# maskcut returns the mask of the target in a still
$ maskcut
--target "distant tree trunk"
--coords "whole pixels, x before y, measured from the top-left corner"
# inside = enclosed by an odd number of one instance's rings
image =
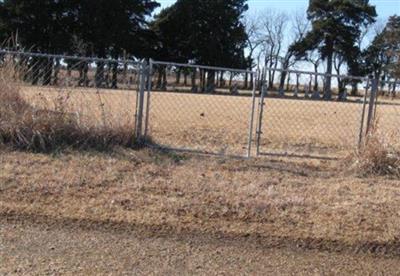
[[[351,95],[353,96],[357,96],[358,94],[358,82],[357,80],[353,80],[352,82],[352,86]]]
[[[54,74],[53,85],[58,85],[59,77],[60,67],[61,67],[60,63],[60,59],[58,58],[56,58],[56,61],[54,69]]]
[[[343,101],[346,100],[347,97],[346,92],[346,80],[340,80],[340,83],[338,80],[338,86],[339,90],[338,99],[339,101]]]
[[[157,72],[158,72],[157,83],[156,85],[157,89],[161,89],[162,84],[162,80],[163,68],[162,66],[159,66]]]
[[[206,92],[209,93],[214,93],[215,91],[215,71],[213,70],[208,70],[207,75],[207,83]]]
[[[107,66],[106,74],[105,79],[106,83],[106,87],[109,88],[111,87],[112,79],[111,81],[112,77],[112,67],[113,67],[111,63],[108,63]]]
[[[280,81],[279,90],[279,94],[280,96],[284,96],[285,94],[284,87],[287,74],[287,71],[282,71],[281,74]]]
[[[71,85],[72,69],[72,61],[71,61],[67,63],[67,76],[66,85],[69,86]]]
[[[200,77],[199,75],[200,79],[200,92],[204,92],[204,76],[205,78],[204,73],[204,69],[199,69]]]
[[[87,63],[88,62],[83,62],[80,67],[79,70],[79,86],[88,86],[88,71],[89,67]]]
[[[111,64],[112,68],[112,81],[111,88],[116,89],[118,88],[118,64],[119,63],[115,62]]]
[[[397,77],[394,81],[392,91],[392,98],[395,98],[396,96],[396,86],[398,81]]]
[[[36,57],[33,57],[30,65],[29,68],[31,83],[33,85],[34,85],[38,84],[39,78],[40,63],[40,59]]]
[[[298,95],[300,88],[300,81],[299,83],[300,74],[296,74],[296,85],[294,93],[294,97],[298,97]]]
[[[181,74],[181,69],[180,68],[176,70],[176,85],[179,85],[180,84]]]
[[[314,83],[313,92],[311,97],[314,99],[320,99],[320,95],[318,79],[318,64],[314,64],[314,73],[315,71],[314,78]]]
[[[343,93],[344,89],[343,81],[342,81],[341,77],[338,76],[337,78],[338,86],[339,95],[341,95]]]
[[[273,82],[272,75],[272,71],[270,68],[268,71],[268,89],[271,90],[273,89]]]
[[[103,86],[104,80],[104,62],[102,61],[98,61],[97,64],[97,66],[95,74],[95,86],[98,88]]]
[[[186,70],[184,72],[184,85],[186,88],[187,84],[187,78],[188,74]]]
[[[191,89],[193,93],[197,93],[198,91],[198,86],[196,85],[196,81],[197,69],[195,68],[192,69],[191,78],[191,84],[192,88]]]
[[[124,62],[123,68],[122,81],[125,85],[127,81],[128,67],[128,66],[127,62]]]
[[[166,66],[163,66],[162,71],[162,90],[167,90],[167,70]]]
[[[225,83],[224,79],[223,75],[224,77],[224,71],[222,71],[220,72],[219,81],[219,87],[223,88],[225,87]]]
[[[271,86],[271,89],[274,89],[275,79],[276,71],[278,62],[276,60],[274,67],[273,73],[272,74],[272,78],[270,82]]]
[[[207,72],[205,69],[200,70],[202,71],[201,86],[201,92],[203,92],[203,94],[206,90],[206,86]]]
[[[50,85],[51,83],[52,76],[53,72],[53,58],[49,58],[45,60],[44,59],[43,74],[43,85]]]
[[[313,77],[311,73],[309,76],[309,81],[308,88],[305,92],[305,98],[309,98],[309,96],[312,92],[312,81]]]
[[[327,75],[325,80],[324,95],[324,99],[326,100],[330,100],[332,99],[331,82],[331,77],[333,65],[333,50],[329,50],[331,51],[328,51],[327,60],[327,69],[326,71]],[[329,40],[327,43],[328,44],[332,44]],[[333,49],[333,46],[332,47]]]
[[[286,91],[288,91],[288,93],[291,89],[290,90],[290,85],[291,77],[289,73],[287,77]]]

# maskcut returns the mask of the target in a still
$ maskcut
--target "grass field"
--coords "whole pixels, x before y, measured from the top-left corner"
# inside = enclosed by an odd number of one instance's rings
[[[363,274],[374,273],[391,274],[398,271],[400,252],[400,206],[398,200],[400,189],[398,157],[372,135],[371,149],[362,156],[351,156],[343,160],[268,158],[238,159],[198,155],[146,148],[136,149],[117,142],[99,152],[95,147],[56,147],[44,154],[34,153],[16,143],[0,144],[0,224],[1,252],[0,273],[22,274],[95,273],[119,274],[128,272],[134,263],[138,273],[173,274],[198,272],[202,274],[228,273],[333,274]],[[246,150],[251,102],[251,97],[154,92],[150,102],[149,132],[152,142],[161,145],[189,148],[231,154],[244,154]],[[74,122],[72,130],[102,126],[120,135],[120,129],[134,130],[136,95],[134,91],[83,89],[57,91],[53,89],[22,86],[22,93],[29,105],[19,98],[13,103],[12,90],[0,90],[7,93],[1,110],[9,117],[1,117],[2,131],[18,137],[27,127],[50,136]],[[354,148],[362,104],[268,98],[265,107],[261,152],[274,150],[341,154],[344,158]],[[386,104],[378,108],[380,130],[388,134],[395,130],[398,106]],[[13,104],[24,112],[26,116],[13,113]],[[13,133],[12,120],[21,120]],[[59,120],[51,121],[59,113],[63,114]],[[82,130],[82,141],[89,134]],[[42,112],[46,115],[34,121]],[[96,138],[104,139],[100,131]],[[255,259],[266,265],[256,265]],[[372,262],[383,266],[377,269]],[[60,132],[68,139],[68,133]]]
[[[229,96],[202,94],[152,92],[151,97],[149,115],[149,134],[153,143],[174,148],[183,148],[214,153],[221,153],[235,155],[246,155],[249,136],[249,126],[252,102],[251,97]],[[354,150],[358,142],[363,107],[361,100],[349,102],[333,102],[293,99],[267,98],[265,102],[260,139],[260,153],[287,153],[342,156]],[[34,87],[24,87],[23,91],[30,101],[42,106],[51,106],[62,96],[60,101],[65,101],[69,110],[78,114],[80,119],[89,125],[104,124],[117,127],[133,128],[135,120],[136,96],[136,91],[126,91],[86,89],[73,89],[63,93],[54,90]],[[384,133],[394,135],[398,133],[400,121],[400,101],[390,101],[378,106],[377,112],[381,128]],[[255,141],[259,107],[257,98],[255,102],[255,118],[253,124],[253,146]]]
[[[17,152],[5,148],[0,151],[0,209],[2,249],[0,267],[1,273],[83,273],[96,273],[118,274],[134,268],[139,269],[137,273],[173,274],[178,273],[231,273],[326,274],[397,274],[400,254],[399,235],[400,231],[399,210],[400,180],[387,177],[362,177],[332,161],[296,161],[260,159],[237,160],[174,154],[156,151],[116,149],[109,153],[87,152],[66,152],[52,155]]]

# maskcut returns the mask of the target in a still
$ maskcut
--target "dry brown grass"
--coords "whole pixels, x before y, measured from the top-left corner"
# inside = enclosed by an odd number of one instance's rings
[[[145,150],[138,151],[123,150],[112,154],[75,152],[57,156],[5,151],[0,152],[0,212],[2,216],[13,215],[34,219],[41,217],[49,221],[81,221],[90,224],[112,223],[116,229],[143,226],[149,231],[166,233],[177,232],[203,233],[207,235],[219,234],[234,237],[250,236],[258,239],[269,247],[295,247],[340,251],[366,251],[400,255],[399,236],[400,231],[399,210],[400,181],[396,179],[373,176],[358,178],[337,169],[335,164],[318,161],[297,162],[258,160],[228,160],[191,156],[184,156]]]
[[[88,106],[83,100],[78,103],[74,99],[72,91],[64,90],[54,90],[50,97],[39,93],[34,100],[33,95],[26,96],[20,83],[15,76],[19,74],[10,63],[3,66],[0,70],[0,142],[16,148],[37,151],[48,151],[65,147],[106,149],[116,145],[129,146],[134,145],[134,135],[133,124],[129,125],[126,121],[118,124],[108,119],[101,97],[92,97]],[[92,112],[97,120],[91,119],[86,115],[91,108],[92,110],[97,109],[97,114]]]
[[[352,170],[354,170],[359,174],[364,175],[371,175],[394,176],[400,178],[400,153],[398,145],[398,137],[393,133],[381,131],[378,117],[373,123],[368,134],[365,138],[365,142],[358,151],[350,156],[347,162],[350,162]]]

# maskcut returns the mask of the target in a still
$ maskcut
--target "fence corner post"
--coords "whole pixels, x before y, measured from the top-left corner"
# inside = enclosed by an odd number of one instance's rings
[[[136,121],[135,130],[135,137],[137,141],[139,144],[143,142],[143,123],[144,101],[145,93],[146,79],[147,63],[144,59],[140,64],[140,70],[139,87],[137,101]]]
[[[368,112],[367,122],[366,135],[368,135],[371,130],[372,125],[375,117],[375,106],[377,98],[378,88],[378,81],[375,77],[371,82],[371,91],[369,103]]]

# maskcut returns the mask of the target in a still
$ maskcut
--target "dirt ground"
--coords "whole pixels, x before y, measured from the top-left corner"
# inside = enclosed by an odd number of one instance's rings
[[[160,235],[133,228],[127,231],[105,229],[98,227],[87,228],[77,223],[70,223],[66,225],[50,223],[46,224],[0,218],[0,233],[2,246],[0,250],[0,275],[58,275],[62,274],[77,275],[240,275],[398,275],[400,268],[400,259],[393,257],[377,257],[359,254],[347,254],[279,248],[270,248],[245,239],[228,239],[221,237],[198,235]]]
[[[119,274],[136,269],[144,274],[220,273],[233,274],[239,272],[251,274],[274,272],[285,274],[359,274],[363,273],[396,275],[400,264],[400,179],[385,177],[360,177],[349,167],[335,161],[292,159],[227,159],[149,150],[135,150],[116,149],[111,152],[64,152],[49,154],[36,154],[13,151],[3,148],[0,152],[0,209],[2,249],[1,273],[8,272],[19,274],[92,273],[102,272]]]

